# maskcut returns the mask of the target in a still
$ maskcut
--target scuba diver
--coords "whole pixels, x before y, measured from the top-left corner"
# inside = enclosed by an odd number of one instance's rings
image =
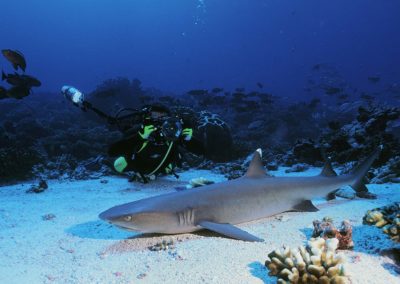
[[[90,110],[94,112],[99,116],[107,120],[109,124],[117,126],[120,131],[124,134],[123,138],[109,146],[108,154],[116,158],[114,162],[114,169],[120,173],[131,171],[135,172],[146,184],[149,179],[161,174],[171,174],[178,178],[180,177],[175,173],[175,168],[182,166],[183,153],[184,149],[198,155],[204,155],[205,151],[202,141],[196,138],[193,134],[194,125],[189,121],[185,121],[178,115],[172,112],[164,106],[157,104],[144,106],[141,110],[127,109],[120,110],[115,117],[110,116],[98,109],[92,106],[89,102],[84,99],[84,94],[72,86],[64,86],[61,91],[67,99],[80,108],[85,111]],[[124,111],[128,113],[123,115]]]

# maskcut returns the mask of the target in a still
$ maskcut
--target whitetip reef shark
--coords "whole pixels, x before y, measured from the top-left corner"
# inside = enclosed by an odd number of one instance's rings
[[[366,192],[367,190],[363,182],[364,177],[379,153],[379,148],[368,158],[349,174],[337,176],[328,160],[320,175],[309,177],[276,177],[268,176],[262,164],[260,148],[254,154],[246,174],[240,178],[183,191],[160,195],[116,206],[101,213],[100,218],[123,229],[149,233],[176,234],[193,232],[204,228],[235,239],[247,241],[263,241],[263,240],[235,226],[235,225],[263,218],[287,211],[296,211],[313,212],[319,210],[310,202],[312,198],[324,197],[343,186],[349,185],[357,192]]]

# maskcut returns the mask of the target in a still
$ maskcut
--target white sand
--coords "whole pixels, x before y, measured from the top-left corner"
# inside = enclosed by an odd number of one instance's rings
[[[211,233],[187,234],[176,236],[153,236],[130,238],[138,235],[120,230],[99,220],[97,216],[100,212],[115,205],[172,191],[174,187],[185,185],[190,178],[202,176],[220,182],[224,177],[205,171],[193,171],[181,174],[180,182],[170,178],[164,178],[147,185],[129,183],[124,179],[112,177],[101,179],[109,182],[104,184],[97,180],[70,182],[49,181],[49,190],[39,194],[25,194],[30,184],[0,187],[0,283],[183,283],[276,283],[276,277],[269,277],[263,264],[269,252],[285,244],[294,247],[303,244],[312,232],[312,221],[327,216],[332,217],[338,224],[345,219],[350,219],[354,227],[353,231],[355,246],[354,251],[345,252],[349,259],[348,272],[352,283],[400,283],[400,278],[391,259],[380,256],[376,252],[381,248],[390,248],[396,245],[377,228],[362,225],[362,218],[366,210],[382,206],[395,201],[400,201],[400,185],[369,185],[369,189],[378,195],[378,200],[338,200],[327,202],[320,200],[316,202],[321,211],[313,213],[286,213],[240,226],[242,228],[266,240],[262,243],[251,243],[223,238]],[[157,243],[163,239],[176,241],[176,248],[165,251],[156,252],[148,250],[147,246]],[[303,173],[289,175],[312,175],[318,173],[319,169],[312,169]],[[55,214],[55,219],[45,220],[41,217],[47,214]],[[284,169],[280,170],[276,175],[281,175]]]

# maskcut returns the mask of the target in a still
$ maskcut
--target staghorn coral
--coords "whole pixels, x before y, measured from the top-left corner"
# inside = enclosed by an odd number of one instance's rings
[[[379,228],[382,228],[382,231],[386,234],[388,234],[393,241],[400,242],[400,202],[396,202],[389,205],[383,207],[377,208],[370,210],[368,210],[366,214],[363,218],[363,224],[374,225]]]
[[[312,238],[321,237],[325,239],[331,238],[335,238],[339,241],[338,245],[338,249],[350,249],[354,247],[354,244],[352,238],[352,226],[348,220],[344,220],[341,224],[340,229],[338,229],[334,226],[332,218],[325,217],[321,220],[323,221],[315,220],[314,219],[313,224],[314,228]]]
[[[283,251],[278,249],[270,253],[265,263],[269,270],[269,275],[278,276],[277,283],[348,283],[348,279],[345,275],[344,264],[346,260],[343,254],[336,254],[335,251],[339,242],[336,238],[324,240],[323,238],[311,238],[307,247],[301,246],[297,249],[291,249],[288,247],[284,247]]]

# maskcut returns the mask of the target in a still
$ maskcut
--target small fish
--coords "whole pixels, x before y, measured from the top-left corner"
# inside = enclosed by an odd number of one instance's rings
[[[378,76],[370,76],[369,78],[368,76],[368,81],[370,81],[372,83],[378,83],[379,82],[381,78]]]
[[[308,106],[309,108],[314,109],[320,104],[321,100],[318,98],[313,98],[310,102]]]
[[[364,93],[360,96],[363,100],[368,101],[370,101],[374,100],[374,97],[370,95]]]
[[[195,96],[199,96],[207,94],[208,92],[207,90],[199,89],[195,90],[192,90],[187,92],[188,95]]]
[[[37,79],[32,76],[28,75],[20,75],[16,73],[12,74],[5,74],[2,70],[2,81],[6,80],[6,82],[14,86],[24,86],[29,88],[32,87],[37,87],[41,86],[41,82]]]
[[[333,95],[341,92],[342,90],[341,88],[333,87],[325,87],[324,89],[326,94],[329,95]]]
[[[311,68],[316,71],[320,70],[321,66],[321,64],[316,64]]]
[[[12,65],[15,70],[18,70],[18,67],[25,72],[26,66],[26,62],[23,54],[17,50],[5,49],[1,51],[3,55]]]
[[[259,82],[257,82],[257,86],[261,89],[263,88],[263,84]]]
[[[212,93],[219,93],[223,91],[223,88],[219,88],[217,87],[212,89]]]
[[[236,88],[235,91],[239,93],[241,93],[245,92],[245,88]]]
[[[15,86],[11,88],[7,91],[7,96],[13,98],[17,99],[21,99],[29,95],[31,91],[30,88],[24,87],[26,86]]]

